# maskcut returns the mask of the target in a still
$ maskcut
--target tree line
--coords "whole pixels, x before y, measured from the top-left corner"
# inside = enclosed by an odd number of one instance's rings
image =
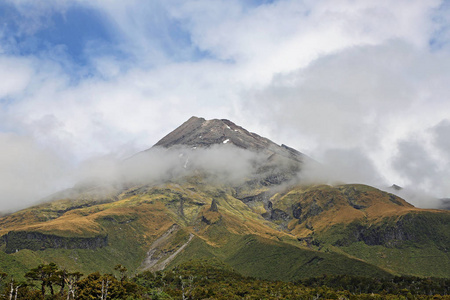
[[[0,299],[14,300],[21,299],[33,300],[62,299],[67,300],[78,299],[82,300],[89,299],[111,300],[116,299],[136,300],[141,299],[257,299],[450,299],[449,293],[450,279],[410,277],[370,278],[342,275],[326,276],[307,279],[296,282],[287,282],[263,280],[242,276],[226,265],[218,261],[197,260],[182,264],[172,269],[154,272],[148,271],[139,274],[132,277],[128,276],[128,270],[120,264],[114,268],[116,274],[102,274],[95,272],[85,276],[78,272],[72,272],[60,268],[54,263],[42,264],[26,272],[24,281],[18,281],[4,273],[0,271]]]

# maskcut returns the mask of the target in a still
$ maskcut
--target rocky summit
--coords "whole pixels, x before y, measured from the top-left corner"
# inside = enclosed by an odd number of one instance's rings
[[[283,144],[280,146],[268,139],[252,133],[228,120],[222,119],[205,120],[204,118],[195,117],[192,117],[176,129],[167,135],[154,145],[154,147],[163,147],[168,148],[183,145],[194,148],[207,148],[213,145],[219,145],[224,144],[233,145],[240,148],[252,151],[266,153],[270,155],[279,155],[294,160],[298,162],[302,162],[305,156],[298,151]]]
[[[257,169],[252,176],[253,181],[265,185],[276,185],[296,179],[302,166],[305,162],[314,163],[312,159],[300,152],[283,144],[281,146],[266,138],[262,137],[255,133],[250,132],[228,120],[224,119],[217,119],[207,120],[200,118],[194,116],[159,141],[151,148],[146,151],[150,152],[160,147],[170,149],[184,147],[191,150],[217,148],[235,148],[257,154],[259,158]]]
[[[120,264],[135,273],[147,270],[154,271],[173,268],[192,259],[217,260],[243,275],[276,280],[295,280],[327,274],[384,277],[403,275],[450,277],[450,211],[417,208],[397,196],[366,185],[354,184],[329,185],[303,182],[301,174],[303,166],[311,158],[295,150],[250,132],[228,120],[209,120],[193,117],[148,149],[126,161],[140,167],[129,171],[142,172],[148,170],[153,175],[135,180],[138,176],[106,184],[101,182],[84,183],[47,198],[45,202],[0,218],[0,269],[19,276],[35,265],[52,262],[72,272],[79,271],[86,274],[96,271],[111,273],[113,266]],[[227,169],[227,177],[240,170],[241,175],[231,180],[218,176],[219,180],[210,180],[221,167],[229,167],[230,161],[210,167],[220,156],[195,164],[187,164],[188,158],[200,160],[211,153],[221,154],[232,151],[249,160],[239,160],[232,155],[233,162],[243,162],[252,171],[242,172],[243,165]]]

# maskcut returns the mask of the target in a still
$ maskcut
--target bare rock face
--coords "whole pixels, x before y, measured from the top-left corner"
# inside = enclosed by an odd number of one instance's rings
[[[36,251],[39,250],[44,250],[49,248],[62,249],[95,249],[104,247],[108,245],[108,237],[105,235],[101,235],[93,237],[64,237],[51,234],[46,234],[37,232],[17,231],[12,231],[2,237],[2,242],[6,244],[5,249],[5,253],[13,253],[19,250],[28,249]]]
[[[193,151],[215,147],[223,147],[224,149],[234,147],[257,154],[258,159],[258,163],[253,165],[257,170],[246,181],[242,183],[242,187],[235,186],[237,193],[235,196],[245,202],[248,197],[254,197],[254,194],[248,194],[244,193],[240,195],[239,190],[248,190],[250,186],[255,190],[259,189],[265,189],[277,186],[289,182],[297,181],[299,172],[306,161],[312,162],[312,159],[298,151],[285,145],[279,145],[268,139],[257,134],[250,132],[228,120],[224,119],[217,119],[207,120],[200,118],[194,116],[159,141],[151,148],[145,151],[151,151],[158,148],[175,149],[178,147],[185,147]]]
[[[218,212],[218,208],[217,201],[216,199],[213,199],[210,207],[209,211],[216,212]]]
[[[284,145],[280,146],[268,139],[252,133],[228,120],[222,119],[205,120],[204,118],[199,118],[194,116],[156,143],[153,147],[162,147],[169,148],[178,145],[188,146],[192,148],[207,148],[213,145],[225,145],[227,144],[252,151],[264,153],[278,156],[299,162],[302,162],[305,157],[301,152]],[[276,159],[274,156],[269,159]]]

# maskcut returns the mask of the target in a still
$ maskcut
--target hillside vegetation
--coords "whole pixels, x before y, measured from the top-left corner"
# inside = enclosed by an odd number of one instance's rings
[[[232,267],[243,276],[249,276],[264,280],[294,281],[317,276],[368,276],[376,278],[389,278],[393,276],[450,277],[450,211],[418,209],[395,195],[368,186],[359,184],[325,185],[303,184],[298,175],[306,165],[318,166],[311,158],[285,145],[280,146],[227,120],[209,120],[193,117],[163,138],[153,147],[121,162],[122,177],[112,182],[81,182],[73,188],[52,195],[41,204],[0,218],[0,268],[20,279],[24,272],[40,264],[54,263],[70,272],[94,273],[112,273],[112,267],[119,263],[133,274],[166,270],[195,259],[213,259]]]
[[[250,204],[236,198],[244,191],[210,183],[195,175],[173,183],[154,185],[144,185],[124,190],[111,198],[83,205],[78,201],[58,200],[18,212],[0,219],[0,232],[2,236],[0,268],[17,275],[39,263],[55,262],[61,267],[86,273],[99,272],[111,272],[111,267],[119,262],[133,271],[156,270],[175,266],[192,258],[216,258],[231,266],[243,275],[272,280],[293,280],[325,274],[341,274],[384,277],[391,275],[406,275],[450,277],[450,268],[446,245],[449,245],[449,213],[444,211],[423,210],[415,208],[396,196],[363,185],[323,186],[297,186],[275,194],[267,200],[253,200]],[[246,196],[259,195],[264,189],[246,186]]]
[[[201,260],[191,260],[176,267],[161,271],[152,272],[146,271],[135,276],[129,276],[127,268],[117,264],[111,274],[92,273],[85,276],[78,272],[69,272],[53,263],[47,264],[41,264],[25,273],[26,281],[18,281],[4,273],[0,272],[0,299],[25,299],[29,300],[58,299],[208,299],[450,299],[449,292],[449,279],[409,277],[394,277],[386,279],[380,278],[343,275],[315,277],[296,282],[269,281],[243,276],[230,267],[217,260]]]

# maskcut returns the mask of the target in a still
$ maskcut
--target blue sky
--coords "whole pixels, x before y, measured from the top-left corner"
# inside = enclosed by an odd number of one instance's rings
[[[107,28],[107,24],[103,21],[101,16],[98,11],[80,6],[71,7],[66,11],[56,11],[44,16],[39,17],[41,24],[37,24],[34,30],[27,32],[21,27],[28,22],[32,22],[29,17],[24,18],[18,9],[11,3],[3,3],[1,8],[2,14],[2,20],[5,25],[5,32],[8,38],[12,39],[16,45],[14,51],[22,55],[33,55],[47,51],[52,48],[62,45],[69,58],[80,64],[84,63],[84,50],[88,42],[95,41],[102,43],[113,43],[112,37]]]
[[[182,0],[162,1],[7,0],[0,3],[0,142],[3,146],[0,161],[0,187],[5,199],[15,199],[18,207],[27,205],[37,198],[77,182],[77,172],[96,161],[121,159],[149,147],[192,115],[208,118],[227,118],[244,127],[280,143],[287,144],[329,165],[331,173],[345,181],[369,183],[382,186],[394,183],[415,188],[434,197],[450,197],[450,146],[450,112],[449,1],[330,1],[238,1]],[[423,196],[415,204],[427,206]]]

